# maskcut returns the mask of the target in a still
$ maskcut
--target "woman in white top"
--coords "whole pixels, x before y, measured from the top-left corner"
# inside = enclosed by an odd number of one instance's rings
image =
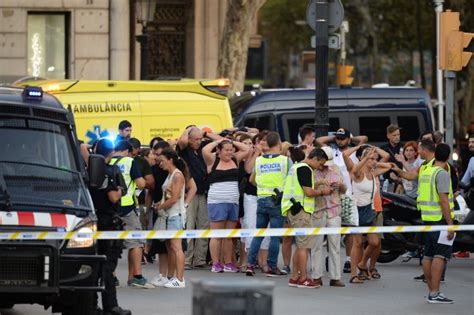
[[[166,223],[164,228],[167,230],[181,230],[185,228],[186,217],[185,200],[185,180],[187,173],[187,168],[185,162],[178,156],[174,150],[165,148],[159,158],[159,164],[162,169],[168,172],[168,176],[163,185],[163,197],[161,202],[155,205],[155,209],[158,213],[159,219],[157,222],[165,220]],[[169,288],[185,288],[184,274],[185,256],[182,247],[182,239],[171,239],[166,241],[166,245],[168,253],[168,266],[175,266],[176,270],[176,276],[163,286]]]
[[[387,163],[377,163],[379,153],[386,155],[381,149],[366,145],[357,148],[356,157],[358,155],[360,162],[354,166],[348,157],[352,154],[351,150],[344,151],[344,160],[348,163],[347,167],[351,172],[353,198],[356,202],[359,214],[359,226],[372,226],[375,219],[375,212],[373,206],[373,202],[377,187],[376,181],[376,177],[390,170],[391,165]],[[364,272],[368,269],[358,266],[363,254],[362,241],[362,234],[352,234],[351,265],[351,283],[360,283],[369,278],[364,275],[357,275],[357,268]],[[377,234],[371,233],[367,234],[368,246],[372,249],[378,248],[380,244],[380,239]]]

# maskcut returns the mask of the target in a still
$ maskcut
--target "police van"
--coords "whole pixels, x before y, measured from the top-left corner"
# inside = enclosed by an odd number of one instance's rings
[[[96,242],[92,237],[72,238],[68,240],[46,240],[47,233],[76,231],[87,233],[96,231],[97,221],[91,198],[85,184],[87,177],[82,159],[79,153],[79,146],[74,127],[73,117],[54,96],[45,93],[39,88],[30,87],[25,89],[0,87],[0,233],[13,233],[11,237],[0,237],[0,309],[11,308],[16,304],[40,304],[47,308],[52,307],[53,312],[61,312],[65,314],[91,314],[95,311],[94,295],[103,288],[98,282],[100,266],[105,257],[97,255]],[[25,237],[18,237],[16,232],[25,232]],[[34,238],[32,232],[43,232]],[[100,169],[94,170],[100,173]]]
[[[433,123],[434,119],[429,96],[425,90],[417,88],[388,88],[329,88],[329,131],[334,132],[341,127],[347,128],[355,135],[366,135],[371,143],[378,145],[387,142],[386,135],[386,127],[391,124],[397,124],[402,127],[401,136],[402,141],[417,139],[420,134],[427,130],[433,130]],[[301,126],[314,123],[315,109],[315,89],[277,89],[246,92],[230,100],[236,126],[244,126],[277,131],[283,139],[292,143],[298,143],[298,131]]]
[[[133,130],[131,135],[146,143],[158,136],[167,139],[178,139],[187,126],[195,125],[205,131],[215,132],[232,127],[232,118],[227,97],[228,79],[222,79],[209,81],[185,79],[151,81],[99,81],[77,80],[64,80],[22,81],[18,85],[23,86],[30,85],[39,86],[56,96],[64,106],[71,106],[77,125],[77,130],[79,138],[90,144],[100,137],[107,137],[114,140],[118,132],[118,125],[121,120],[127,120],[131,122]]]

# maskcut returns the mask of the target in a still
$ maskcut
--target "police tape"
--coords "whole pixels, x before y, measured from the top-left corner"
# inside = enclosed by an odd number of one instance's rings
[[[85,239],[106,240],[153,239],[193,239],[216,238],[240,238],[255,237],[278,236],[305,236],[328,235],[360,234],[379,233],[404,233],[423,232],[446,231],[474,231],[474,225],[428,225],[424,226],[382,226],[360,227],[340,227],[284,228],[239,229],[173,230],[123,231],[108,231],[86,232],[77,231],[65,232],[43,231],[45,232],[0,232],[0,240],[65,240],[73,239],[78,240]]]

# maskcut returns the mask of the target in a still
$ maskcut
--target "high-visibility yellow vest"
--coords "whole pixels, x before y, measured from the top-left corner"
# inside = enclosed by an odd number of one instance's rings
[[[281,205],[282,213],[283,216],[287,216],[288,211],[292,206],[291,197],[297,202],[301,204],[305,212],[312,214],[315,208],[315,197],[307,197],[304,193],[303,187],[300,185],[297,174],[297,170],[302,167],[307,167],[313,172],[309,165],[305,163],[300,163],[293,165],[289,172],[288,176],[285,183],[284,192]],[[311,188],[315,189],[314,188],[314,176],[311,176],[312,182]]]
[[[436,177],[439,172],[443,170],[441,167],[433,166],[425,167],[422,171],[420,170],[418,185],[418,193],[417,201],[418,209],[421,211],[422,221],[437,222],[442,220],[443,216],[439,200],[439,196],[436,185]],[[454,201],[452,187],[450,183],[448,196],[449,202],[449,206],[451,210],[451,218],[454,218]]]
[[[115,162],[119,159],[114,157],[111,160],[109,164],[112,165],[117,165],[122,175],[127,186],[127,194],[121,197],[121,206],[128,206],[135,205],[135,195],[136,185],[135,181],[131,179],[130,171],[134,160],[130,157],[122,157],[117,163]]]
[[[262,197],[275,195],[274,190],[276,188],[282,191],[284,187],[285,180],[287,176],[288,170],[288,157],[281,155],[274,156],[268,156],[270,157],[261,156],[256,159],[255,166],[255,178],[257,186],[257,196]]]
[[[418,178],[418,182],[420,178],[420,176],[426,168],[431,167],[432,167],[435,161],[435,158],[433,158],[429,161],[426,161],[428,162],[422,164],[419,169]]]

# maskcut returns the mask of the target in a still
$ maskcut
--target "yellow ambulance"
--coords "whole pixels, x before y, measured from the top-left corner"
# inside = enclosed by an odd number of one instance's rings
[[[66,108],[70,105],[74,115],[79,139],[87,143],[92,143],[97,139],[103,137],[114,139],[118,133],[118,125],[121,120],[129,120],[132,125],[132,136],[141,140],[144,145],[149,143],[152,138],[157,136],[167,139],[177,139],[188,125],[195,125],[203,130],[218,132],[233,125],[228,99],[225,95],[228,85],[228,80],[224,79],[205,81],[181,79],[180,80],[158,81],[107,81],[63,80],[25,81],[17,84],[21,86],[40,86],[45,91],[55,95]]]

